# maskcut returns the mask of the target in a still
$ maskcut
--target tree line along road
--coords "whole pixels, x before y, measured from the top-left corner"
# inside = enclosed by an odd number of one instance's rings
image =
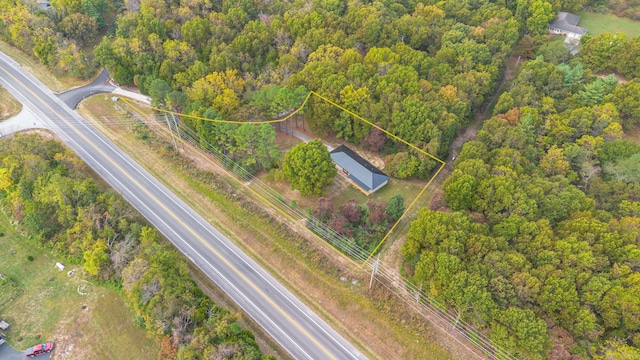
[[[365,359],[361,353],[231,242],[145,170],[101,134],[79,115],[68,107],[40,82],[27,73],[12,59],[0,52],[0,83],[51,130],[133,206],[184,254],[195,264],[287,351],[296,359]]]

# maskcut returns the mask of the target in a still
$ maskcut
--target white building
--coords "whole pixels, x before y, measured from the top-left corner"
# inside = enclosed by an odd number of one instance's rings
[[[559,12],[555,20],[549,24],[548,30],[550,34],[563,35],[567,37],[567,39],[579,39],[587,33],[587,29],[577,26],[580,19],[580,16],[579,16],[565,12]]]

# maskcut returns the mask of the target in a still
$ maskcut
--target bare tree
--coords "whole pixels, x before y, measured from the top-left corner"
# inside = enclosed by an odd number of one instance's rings
[[[124,240],[117,243],[111,248],[110,246],[111,251],[110,256],[112,262],[112,266],[115,271],[116,277],[120,278],[123,270],[135,256],[138,251],[138,243],[134,237],[130,233],[124,236]]]
[[[127,267],[123,270],[122,274],[123,278],[123,285],[124,289],[128,292],[132,291],[134,286],[140,281],[148,269],[149,267],[149,263],[141,259],[136,259]]]
[[[236,355],[237,351],[237,347],[235,346],[224,344],[222,344],[218,346],[217,352],[215,352],[211,358],[213,360],[217,360],[230,359],[234,357]]]
[[[142,286],[142,290],[143,290],[141,298],[142,303],[146,303],[163,289],[159,281],[155,278],[154,278]]]
[[[599,170],[599,166],[596,165],[594,161],[591,161],[587,160],[581,165],[579,173],[582,178],[584,183],[583,187],[586,191],[588,187],[589,183],[593,176],[598,174],[600,169]]]
[[[189,307],[184,306],[173,319],[172,336],[173,341],[178,345],[189,341],[189,336],[187,332],[188,328],[193,324],[192,316],[195,308]]]
[[[133,14],[133,13],[137,13],[139,11],[141,4],[141,0],[127,0],[126,2],[129,12]]]

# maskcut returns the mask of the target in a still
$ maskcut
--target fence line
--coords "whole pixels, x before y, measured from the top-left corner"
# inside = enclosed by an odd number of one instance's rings
[[[472,353],[478,358],[501,359],[509,360],[517,358],[495,343],[479,330],[472,325],[460,319],[460,314],[449,309],[404,277],[395,269],[389,268],[373,260],[370,253],[359,246],[353,241],[340,234],[314,217],[298,207],[293,205],[278,192],[244,169],[225,154],[202,138],[193,130],[180,122],[175,124],[179,134],[173,134],[181,142],[201,149],[213,156],[228,173],[232,172],[247,190],[265,200],[276,210],[293,222],[305,221],[305,226],[320,238],[344,254],[352,261],[363,269],[375,269],[375,281],[432,323],[436,327],[443,331]],[[172,128],[167,129],[165,115],[157,114],[156,118],[149,118],[144,123],[148,128],[165,136],[169,136],[168,132]],[[124,117],[112,117],[121,120],[110,122],[112,124],[133,124]],[[408,221],[410,217],[414,216],[417,210],[413,209],[411,213],[407,212],[402,221]],[[477,350],[470,349],[459,337],[476,346]]]

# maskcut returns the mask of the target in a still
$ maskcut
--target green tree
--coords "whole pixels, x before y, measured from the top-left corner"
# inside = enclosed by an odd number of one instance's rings
[[[569,60],[570,55],[569,50],[564,44],[563,42],[555,41],[548,41],[540,46],[536,51],[535,56],[542,56],[545,60],[557,65],[558,64],[564,63]]]
[[[530,310],[510,307],[506,310],[499,312],[494,323],[492,324],[491,337],[513,354],[525,358],[542,360],[547,358],[551,343],[546,331],[546,324],[544,320],[536,316],[534,312]]]
[[[632,141],[624,139],[620,139],[609,142],[606,142],[602,144],[598,150],[598,157],[601,163],[616,162],[616,161],[625,159],[631,156],[631,155],[640,153],[640,145],[635,143]]]
[[[35,33],[33,51],[34,55],[46,66],[50,66],[54,65],[57,54],[57,39],[52,29],[48,28],[39,28]]]
[[[242,164],[248,171],[254,173],[259,169],[268,169],[280,161],[280,152],[277,147],[274,127],[268,124],[259,125],[245,124],[239,127],[234,131],[233,135],[235,142],[233,149],[233,153],[240,153],[243,159]]]
[[[605,171],[610,174],[614,177],[614,179],[628,183],[640,183],[640,152],[632,155],[625,159],[619,160],[612,164],[605,165]]]
[[[331,159],[329,152],[326,147],[320,139],[316,139],[306,143],[302,143],[297,145],[285,154],[285,158],[283,164],[283,172],[285,176],[290,183],[292,189],[300,190],[301,194],[306,195],[321,195],[326,187],[332,183],[337,172],[336,168]]]
[[[615,69],[616,65],[613,61],[618,58],[618,53],[623,49],[626,42],[626,34],[619,32],[617,33],[604,33],[587,40],[580,52],[580,57],[590,69],[596,72]]]
[[[566,159],[565,155],[563,153],[562,149],[557,148],[554,144],[548,151],[546,155],[542,158],[540,162],[540,166],[546,174],[550,176],[555,175],[564,175],[570,167],[570,163]]]
[[[478,180],[474,177],[468,174],[464,174],[457,169],[445,182],[444,189],[448,206],[453,210],[461,210],[472,209],[476,200],[476,192],[478,185]]]
[[[617,86],[609,97],[607,97],[607,100],[612,101],[615,105],[620,114],[622,120],[622,125],[626,127],[633,124],[640,123],[640,82],[634,80],[628,83]]]
[[[619,57],[616,61],[616,69],[628,78],[634,77],[638,77],[640,74],[640,37],[636,36],[636,37],[630,40],[623,45],[624,49],[619,53]]]
[[[110,262],[109,257],[107,250],[108,250],[107,244],[103,241],[98,240],[100,241],[96,241],[90,249],[84,252],[84,263],[83,267],[90,275],[94,276],[98,276],[105,266]]]
[[[211,35],[211,23],[207,20],[199,17],[195,17],[188,20],[182,25],[181,30],[184,40],[196,48],[201,48],[205,46],[207,42]]]
[[[98,27],[96,19],[87,15],[79,13],[74,13],[64,18],[59,25],[59,29],[68,37],[77,41],[82,46],[92,39],[97,35]]]
[[[99,29],[105,29],[106,25],[104,17],[106,12],[108,8],[108,3],[104,0],[81,0],[81,12],[95,19]]]
[[[536,35],[543,35],[547,30],[549,22],[554,19],[555,15],[551,4],[546,1],[540,0],[534,0],[528,10],[530,14],[526,22],[527,27],[530,32]]]
[[[625,341],[612,339],[606,341],[602,347],[601,354],[596,354],[594,357],[595,360],[632,360],[640,358],[640,350],[636,347],[630,346]]]
[[[404,199],[402,195],[398,193],[390,197],[387,201],[386,213],[390,216],[393,221],[397,221],[401,217],[405,210]]]
[[[165,99],[172,90],[170,86],[164,80],[160,79],[154,79],[151,83],[148,89],[148,92],[151,97],[153,101],[154,105],[157,105],[165,102]]]

